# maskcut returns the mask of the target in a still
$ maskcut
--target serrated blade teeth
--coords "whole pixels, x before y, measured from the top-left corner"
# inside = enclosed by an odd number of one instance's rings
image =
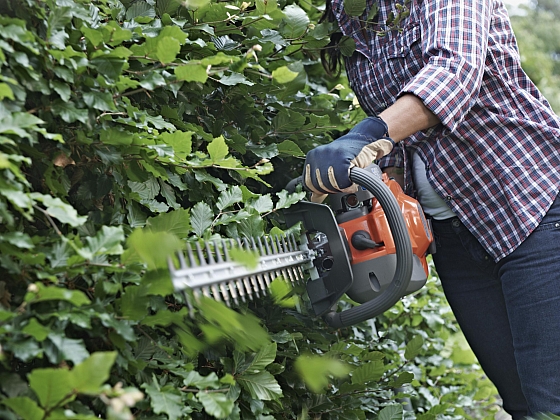
[[[307,248],[299,248],[297,238],[293,235],[282,236],[277,235],[254,238],[217,240],[202,242],[187,243],[185,253],[177,253],[178,268],[169,260],[169,266],[175,290],[180,291],[191,289],[193,298],[196,302],[202,295],[230,305],[234,305],[261,297],[266,294],[271,283],[276,277],[282,277],[287,281],[295,284],[305,279],[303,267],[311,262],[313,258]],[[250,252],[256,252],[259,256],[257,267],[249,267],[231,259],[231,248],[237,248]],[[184,300],[190,304],[188,297]]]

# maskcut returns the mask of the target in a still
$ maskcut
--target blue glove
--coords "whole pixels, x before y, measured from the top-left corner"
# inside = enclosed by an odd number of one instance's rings
[[[307,153],[304,169],[303,180],[305,187],[312,192],[312,201],[321,201],[325,194],[340,192],[353,192],[358,188],[349,180],[350,170],[354,166],[365,168],[373,162],[388,154],[392,149],[395,143],[388,135],[388,128],[385,122],[377,117],[367,117],[350,130],[347,134],[338,138],[331,143],[314,148]]]

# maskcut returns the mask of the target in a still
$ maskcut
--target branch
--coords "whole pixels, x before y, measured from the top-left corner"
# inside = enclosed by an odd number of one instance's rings
[[[51,225],[55,231],[59,236],[63,236],[61,232],[58,228],[56,224],[52,218],[48,213],[47,211],[38,206],[34,204],[33,207],[44,214]]]

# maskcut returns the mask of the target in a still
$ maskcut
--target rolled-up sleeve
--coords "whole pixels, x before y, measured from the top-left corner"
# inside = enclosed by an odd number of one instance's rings
[[[427,108],[437,115],[444,126],[451,131],[455,129],[474,104],[481,87],[487,50],[489,31],[492,15],[492,0],[430,0],[421,19],[422,47],[425,66],[409,81],[400,94],[412,93],[421,99]]]

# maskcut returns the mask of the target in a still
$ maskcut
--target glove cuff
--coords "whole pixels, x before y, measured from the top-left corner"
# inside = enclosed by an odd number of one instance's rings
[[[348,134],[356,134],[367,137],[370,141],[374,141],[384,137],[388,137],[388,127],[386,123],[380,118],[376,116],[369,116],[364,119],[357,124],[350,130]]]

